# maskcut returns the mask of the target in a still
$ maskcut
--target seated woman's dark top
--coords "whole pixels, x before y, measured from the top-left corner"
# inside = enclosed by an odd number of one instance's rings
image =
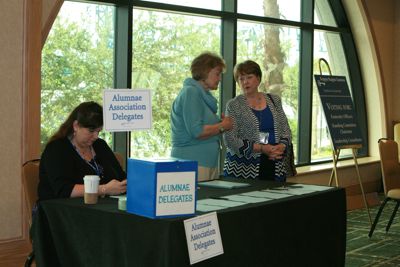
[[[69,198],[75,184],[83,184],[83,177],[86,175],[98,175],[97,171],[80,156],[75,149],[68,138],[62,138],[49,143],[42,154],[40,164],[40,179],[38,189],[39,201],[42,200],[57,198]],[[95,160],[98,168],[102,169],[101,174],[100,184],[105,184],[114,179],[121,180],[126,179],[126,175],[112,151],[104,140],[99,138],[93,144],[93,148],[95,152]]]

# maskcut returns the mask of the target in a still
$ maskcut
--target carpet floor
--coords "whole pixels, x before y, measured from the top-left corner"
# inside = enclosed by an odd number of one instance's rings
[[[385,229],[395,205],[395,201],[389,201],[386,205],[373,234],[371,238],[368,237],[370,226],[367,210],[363,209],[350,211],[347,212],[347,239],[346,260],[345,267],[389,267],[400,266],[400,211],[398,211],[388,232],[386,233]],[[370,207],[370,212],[372,220],[374,220],[380,206],[375,207]]]

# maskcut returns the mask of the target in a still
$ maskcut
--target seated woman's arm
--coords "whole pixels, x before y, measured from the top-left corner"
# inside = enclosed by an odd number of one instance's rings
[[[40,179],[43,186],[39,188],[39,198],[42,193],[42,197],[49,198],[66,198],[70,196],[75,184],[79,181],[79,173],[76,173],[76,161],[74,160],[75,152],[68,140],[57,140],[48,144],[42,154],[40,164]]]
[[[126,191],[127,180],[119,181],[115,179],[111,180],[107,184],[99,185],[98,194],[103,196],[108,195],[117,195],[125,193]],[[82,197],[84,194],[84,185],[82,184],[75,184],[71,193],[70,197]]]

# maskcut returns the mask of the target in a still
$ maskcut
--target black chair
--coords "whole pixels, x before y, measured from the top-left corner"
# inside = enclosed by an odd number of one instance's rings
[[[23,176],[22,174],[23,181],[23,185],[24,193],[26,204],[28,211],[28,222],[30,228],[32,224],[32,211],[38,198],[37,191],[39,180],[39,164],[40,160],[38,159],[28,161],[23,164]],[[25,267],[30,267],[34,259],[34,254],[33,249],[28,256],[25,262]],[[32,244],[32,240],[31,241]]]
[[[374,231],[383,210],[388,201],[393,201],[397,203],[394,209],[386,227],[386,232],[388,232],[399,207],[400,203],[400,167],[398,151],[398,145],[396,141],[384,138],[380,138],[378,142],[379,146],[379,150],[381,163],[381,168],[383,183],[385,198],[382,202],[374,221],[369,232],[368,236],[371,237]]]

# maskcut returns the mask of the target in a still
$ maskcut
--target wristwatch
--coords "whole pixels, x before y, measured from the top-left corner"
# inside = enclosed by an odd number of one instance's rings
[[[222,134],[225,130],[222,126],[219,126],[219,132]]]

